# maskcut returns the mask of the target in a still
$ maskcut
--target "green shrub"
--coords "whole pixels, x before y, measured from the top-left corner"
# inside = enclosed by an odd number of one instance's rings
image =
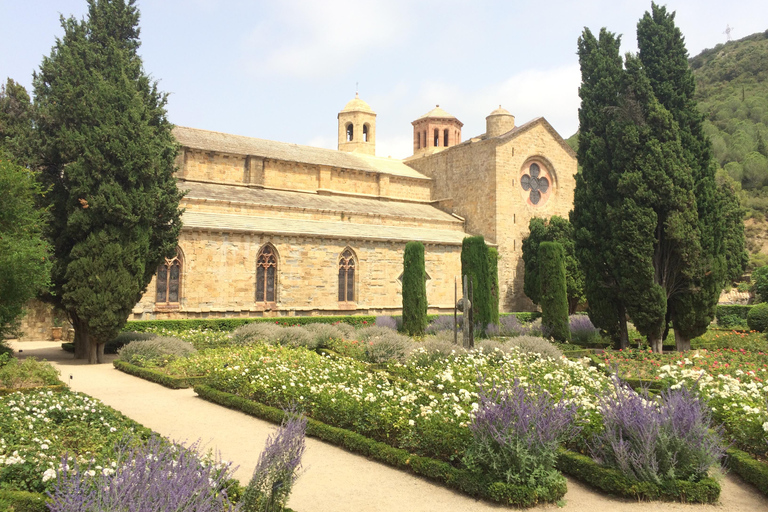
[[[762,266],[753,271],[751,278],[753,283],[751,289],[755,296],[756,302],[768,302],[768,266]]]
[[[765,332],[768,327],[768,303],[761,303],[754,306],[750,311],[747,318],[747,322],[750,329],[761,332]]]
[[[717,326],[725,328],[737,328],[742,327],[746,328],[747,324],[746,319],[734,314],[727,314],[717,317]]]
[[[742,319],[746,322],[749,311],[754,307],[750,305],[718,305],[716,311],[716,316],[719,323],[719,319],[724,316],[731,316],[729,315],[737,316]]]
[[[343,339],[345,335],[341,328],[336,325],[332,325],[321,323],[315,324],[308,324],[303,328],[314,337],[317,348],[327,348],[331,345],[333,341]],[[353,327],[346,324],[350,329],[350,333],[354,331]]]
[[[461,259],[462,269],[462,276],[467,276],[472,281],[473,293],[472,309],[474,325],[480,325],[484,328],[494,320],[491,311],[492,307],[491,292],[491,285],[488,266],[489,259],[488,248],[482,236],[464,238],[462,245]]]
[[[535,336],[524,335],[515,337],[509,339],[505,346],[510,347],[516,347],[523,352],[540,354],[541,356],[554,358],[558,360],[563,357],[563,352],[546,339]]]
[[[379,327],[374,326],[358,330],[357,336],[358,340],[362,342],[365,349],[366,359],[373,363],[382,363],[393,361],[404,363],[410,351],[417,347],[408,337],[401,335],[389,328]]]
[[[343,316],[306,316],[296,317],[292,316],[280,317],[236,318],[192,319],[168,320],[144,320],[127,322],[124,330],[130,330],[139,332],[152,331],[161,329],[174,330],[205,330],[230,332],[241,326],[252,323],[269,323],[282,326],[303,325],[314,323],[325,323],[329,324],[344,323],[354,326],[360,326],[374,323],[376,317],[369,315],[347,315]]]
[[[233,344],[242,345],[259,342],[266,343],[274,343],[283,327],[273,323],[253,322],[239,327],[232,332],[231,339]]]
[[[427,324],[427,309],[428,305],[426,293],[426,276],[424,254],[424,245],[420,242],[412,241],[405,244],[402,285],[402,294],[403,328],[409,335],[423,335]]]
[[[542,328],[545,335],[561,342],[570,341],[570,336],[565,268],[565,253],[562,245],[556,242],[542,242],[539,246],[538,258],[539,262],[539,278],[541,290],[540,296],[542,311]]]
[[[0,339],[0,356],[7,355],[9,359],[13,354],[13,349],[10,348],[3,339]],[[4,364],[2,359],[0,359],[0,367]],[[7,358],[5,361],[7,362]]]
[[[119,360],[138,366],[145,367],[163,367],[177,358],[187,357],[197,352],[192,344],[173,337],[156,337],[151,339],[134,341],[123,347],[119,350],[118,355]]]
[[[462,346],[453,343],[453,331],[438,331],[436,334],[425,336],[420,344],[408,354],[408,360],[413,362],[419,366],[429,366],[438,360],[453,353],[459,354],[467,352]]]
[[[46,512],[49,510],[46,503],[46,499],[45,495],[41,494],[23,491],[17,491],[0,489],[0,511],[7,512]]]
[[[158,336],[156,334],[152,333],[129,331],[120,332],[117,337],[105,344],[104,352],[108,354],[117,354],[118,350],[129,343],[135,341],[151,339]]]
[[[315,336],[304,328],[299,326],[291,326],[282,328],[277,332],[277,336],[275,340],[279,345],[294,347],[304,347],[310,350],[314,350],[319,346]]]
[[[29,357],[21,361],[15,358],[9,358],[6,364],[0,366],[0,387],[10,389],[17,389],[30,387],[49,386],[61,384],[59,377],[60,372],[46,361],[39,361],[33,357]],[[1,356],[1,360],[8,356]]]

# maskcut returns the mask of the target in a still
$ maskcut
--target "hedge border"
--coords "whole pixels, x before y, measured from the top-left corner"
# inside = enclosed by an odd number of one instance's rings
[[[735,448],[729,448],[726,452],[726,463],[729,468],[740,476],[742,479],[756,487],[761,493],[768,497],[768,463],[761,462],[746,452],[740,450]]]
[[[12,510],[15,512],[48,512],[46,496],[40,493],[35,493],[24,491],[4,490],[0,490],[0,510]]]
[[[603,467],[589,457],[562,448],[558,454],[557,469],[581,481],[612,495],[627,498],[643,500],[681,501],[687,503],[714,503],[718,501],[721,489],[718,483],[713,479],[708,477],[696,482],[692,482],[681,480],[673,480],[663,485],[659,485],[651,482],[640,482],[632,480],[616,469]]]
[[[336,427],[308,418],[307,427],[307,434],[345,449],[349,451],[432,480],[476,498],[480,498],[495,502],[522,507],[531,507],[541,502],[555,503],[563,497],[567,489],[565,478],[560,479],[549,489],[533,489],[526,487],[491,481],[467,470],[458,469],[445,462],[412,454],[348,430]],[[201,398],[248,414],[275,423],[280,423],[285,415],[282,410],[229,393],[220,391],[206,385],[198,385],[193,388]]]
[[[741,318],[746,321],[749,312],[753,306],[751,305],[718,305],[716,309],[716,317],[719,321],[722,316],[733,315]]]
[[[113,367],[123,372],[149,381],[157,383],[171,389],[184,389],[192,387],[196,383],[203,381],[207,377],[175,377],[159,371],[134,365],[121,360],[113,360]]]

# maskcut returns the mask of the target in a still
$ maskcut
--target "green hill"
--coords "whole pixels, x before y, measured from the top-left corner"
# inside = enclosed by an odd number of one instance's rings
[[[768,225],[765,221],[768,211],[768,93],[768,30],[706,50],[689,60],[696,79],[698,105],[706,117],[705,129],[712,142],[715,159],[720,167],[741,187],[741,202],[746,211],[746,225],[747,245],[752,255],[753,265],[768,264]]]

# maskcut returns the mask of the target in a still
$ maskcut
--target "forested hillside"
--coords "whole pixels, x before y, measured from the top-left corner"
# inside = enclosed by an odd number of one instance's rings
[[[699,107],[706,116],[705,129],[711,140],[717,164],[741,187],[741,202],[746,211],[746,225],[747,247],[752,254],[753,266],[768,263],[768,178],[768,50],[768,31],[719,45],[704,51],[690,60],[697,84],[697,98]]]
[[[768,166],[768,31],[706,49],[690,60],[697,86],[696,95],[699,107],[706,117],[705,131],[711,140],[715,159],[721,170],[719,180],[732,179],[740,193],[741,203],[745,210],[745,220],[747,247],[751,255],[751,267],[768,264]],[[579,137],[575,134],[566,141],[575,148]]]

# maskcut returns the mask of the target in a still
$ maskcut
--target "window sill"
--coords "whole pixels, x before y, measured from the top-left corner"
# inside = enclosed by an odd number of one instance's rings
[[[338,309],[343,310],[356,310],[357,306],[355,302],[339,302],[338,305]]]
[[[180,308],[180,304],[178,303],[170,303],[158,304],[156,303],[154,307],[155,311],[166,311],[179,310]]]

